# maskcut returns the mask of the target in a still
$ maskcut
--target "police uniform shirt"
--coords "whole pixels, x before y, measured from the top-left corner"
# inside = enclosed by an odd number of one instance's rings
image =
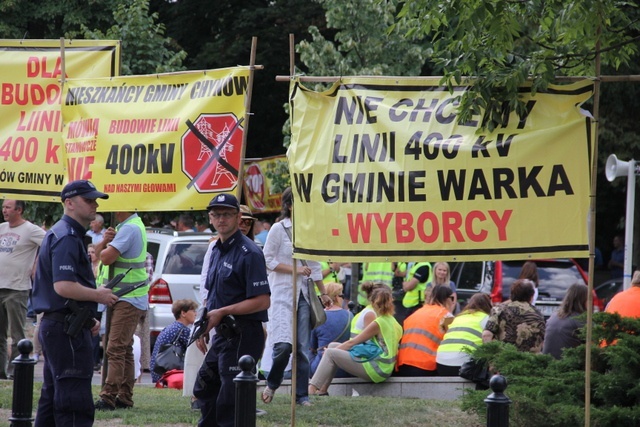
[[[239,230],[224,242],[217,240],[213,246],[209,271],[206,283],[209,297],[207,303],[207,310],[216,309],[230,305],[264,294],[271,294],[267,278],[264,255],[258,247]],[[248,320],[254,320],[264,322],[268,321],[267,310],[263,310],[254,313],[236,316]]]
[[[66,310],[65,303],[67,299],[56,293],[53,286],[54,282],[65,281],[77,282],[84,286],[90,288],[96,288],[94,276],[90,260],[83,242],[85,230],[78,222],[65,214],[46,234],[40,250],[32,294],[32,304],[36,313]],[[95,313],[98,305],[94,302],[82,301],[78,303],[89,308]]]
[[[419,283],[425,283],[428,279],[431,268],[427,265],[423,265],[416,270],[413,276],[413,277],[417,279]]]

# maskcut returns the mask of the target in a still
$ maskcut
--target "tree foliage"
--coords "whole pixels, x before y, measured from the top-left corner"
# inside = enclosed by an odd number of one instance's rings
[[[109,25],[112,20],[112,9],[125,0],[76,0],[54,1],[30,0],[0,0],[0,37],[15,39],[57,39],[63,36],[67,38],[78,38],[81,24],[91,27],[97,27]]]
[[[346,75],[404,76],[419,75],[430,53],[430,45],[421,38],[407,36],[408,28],[398,24],[391,32],[389,27],[394,23],[398,1],[394,0],[387,1],[371,0],[364,1],[346,0],[316,0],[326,11],[327,29],[335,29],[335,34],[332,39],[327,40],[318,27],[311,25],[308,30],[313,40],[300,42],[297,47],[301,62],[315,75],[335,76]]]
[[[289,75],[289,35],[293,34],[296,40],[308,38],[307,28],[310,24],[324,29],[325,21],[322,7],[315,2],[306,0],[215,0],[181,0],[176,2],[154,1],[151,6],[160,13],[160,20],[167,26],[167,34],[176,40],[189,55],[185,63],[189,69],[207,69],[249,64],[251,49],[252,37],[257,37],[256,64],[264,67],[255,72],[251,108],[253,114],[250,118],[247,148],[247,157],[265,157],[284,153],[282,138],[282,126],[287,118],[286,112],[279,108],[287,100],[288,84],[275,81],[276,75]]]
[[[299,42],[295,48],[303,65],[302,70],[316,76],[366,75],[377,76],[405,76],[420,75],[431,52],[430,44],[419,38],[407,36],[408,28],[398,24],[392,32],[388,30],[394,22],[399,2],[395,0],[382,1],[376,0],[315,0],[325,9],[326,29],[311,25],[308,30],[312,39]],[[290,143],[290,124],[288,120],[283,127],[284,146],[288,147]],[[316,90],[323,90],[327,84],[317,83],[308,85]],[[289,106],[285,104],[285,111],[289,112]]]
[[[158,13],[149,13],[149,0],[133,0],[129,2],[117,5],[113,13],[115,24],[104,32],[99,29],[90,30],[86,25],[80,24],[85,39],[102,39],[121,40],[122,54],[122,75],[138,75],[179,71],[186,69],[182,64],[187,54],[184,50],[177,48],[172,39],[164,36],[165,26],[156,22],[158,18]]]
[[[637,51],[638,32],[640,28],[639,13],[634,3],[615,0],[553,0],[549,1],[479,0],[456,0],[445,2],[433,0],[405,0],[396,24],[409,27],[408,36],[428,37],[434,43],[432,60],[443,69],[443,83],[450,85],[465,82],[472,84],[471,89],[461,96],[459,121],[464,123],[474,114],[483,114],[483,125],[491,130],[501,125],[504,113],[514,111],[523,115],[525,106],[518,94],[518,88],[529,81],[533,93],[546,90],[557,76],[595,76],[595,53],[600,52],[602,64],[616,68],[628,64]]]

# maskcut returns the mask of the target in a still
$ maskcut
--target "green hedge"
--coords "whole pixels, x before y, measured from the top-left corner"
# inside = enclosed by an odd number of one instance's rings
[[[494,372],[498,372],[507,378],[508,386],[504,393],[514,402],[510,405],[510,425],[514,427],[563,427],[584,425],[585,377],[585,345],[570,349],[566,349],[561,360],[557,360],[547,355],[518,352],[513,345],[498,342],[491,342],[478,348],[472,357],[488,361]],[[616,314],[596,313],[593,317],[593,334],[591,382],[591,425],[601,427],[640,426],[640,326],[640,320],[623,318]],[[463,398],[463,409],[478,412],[482,418],[487,415],[484,400],[490,391],[469,391]],[[614,343],[613,345],[600,346],[601,342]],[[586,328],[580,332],[585,336]]]

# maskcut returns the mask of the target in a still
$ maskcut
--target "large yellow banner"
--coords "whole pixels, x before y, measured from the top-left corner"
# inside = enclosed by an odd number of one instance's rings
[[[69,80],[63,94],[63,138],[68,160],[68,180],[90,179],[98,188],[111,196],[108,200],[100,201],[100,211],[136,210],[141,211],[203,210],[215,194],[222,192],[235,192],[240,168],[242,163],[245,105],[249,76],[249,67],[234,68],[147,76],[129,76],[111,79]]]
[[[528,114],[521,119],[512,113],[495,132],[481,131],[478,116],[468,123],[458,124],[455,109],[458,97],[466,88],[455,86],[453,95],[435,79],[344,77],[323,94],[309,90],[297,80],[292,81],[290,91],[292,110],[292,143],[288,152],[294,198],[294,227],[295,253],[305,258],[326,261],[460,260],[515,259],[550,257],[588,257],[587,217],[589,208],[590,170],[594,154],[591,120],[584,116],[578,107],[591,96],[593,88],[589,81],[553,87],[532,97],[528,88],[521,88]]]
[[[0,79],[0,159],[2,166],[0,173],[0,197],[40,201],[60,201],[60,192],[65,182],[65,156],[61,144],[62,119],[60,106],[62,69],[61,49],[60,40],[0,40],[0,67],[2,71]],[[64,71],[67,78],[92,77],[107,77],[119,74],[120,64],[120,42],[111,40],[64,40],[65,52]]]

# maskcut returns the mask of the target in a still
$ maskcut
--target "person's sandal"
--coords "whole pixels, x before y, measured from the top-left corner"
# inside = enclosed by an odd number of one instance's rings
[[[270,404],[273,399],[275,392],[276,391],[272,389],[267,386],[266,386],[261,395],[262,401],[266,404]]]

